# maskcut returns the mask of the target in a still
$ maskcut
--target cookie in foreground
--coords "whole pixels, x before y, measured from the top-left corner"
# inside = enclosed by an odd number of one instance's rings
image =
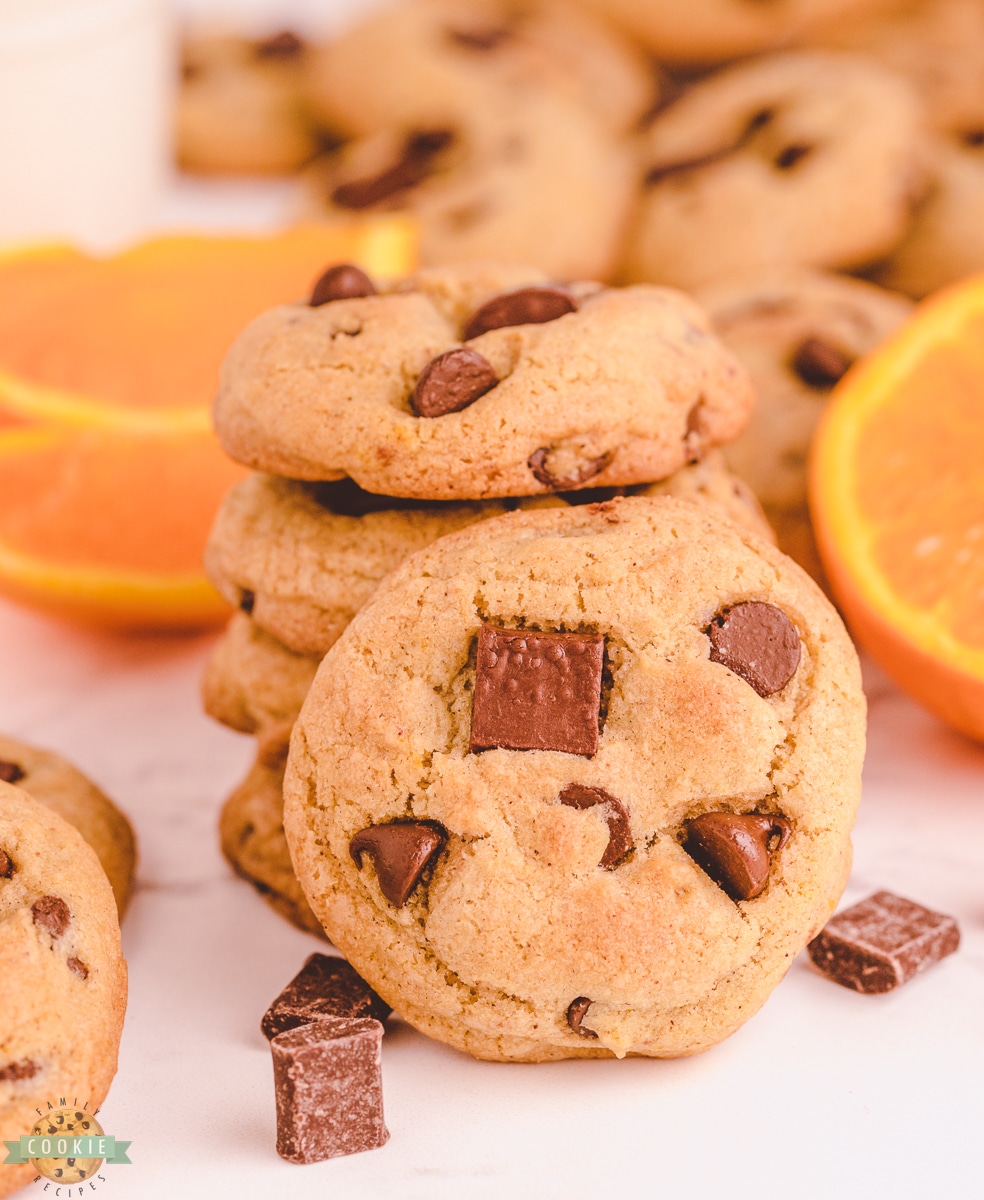
[[[864,704],[855,652],[834,610],[808,576],[766,542],[692,505],[670,499],[632,498],[573,508],[513,513],[451,535],[411,557],[386,580],[324,659],[294,729],[285,788],[285,828],[299,880],[331,939],[376,992],[417,1029],[482,1058],[533,1061],[577,1056],[682,1055],[705,1050],[752,1016],[835,906],[847,876],[864,744]]]

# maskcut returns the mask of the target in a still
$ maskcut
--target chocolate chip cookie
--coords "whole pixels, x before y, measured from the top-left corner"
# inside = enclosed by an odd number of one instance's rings
[[[375,294],[275,307],[248,326],[227,355],[214,408],[215,427],[228,454],[255,469],[305,480],[332,480],[348,475],[364,489],[391,496],[449,500],[544,494],[593,486],[621,486],[661,479],[742,430],[753,400],[746,372],[710,333],[701,310],[678,292],[651,286],[609,290],[596,284],[555,285],[535,269],[464,266],[430,271],[387,288],[365,281]]]
[[[302,94],[302,64],[307,50],[304,41],[294,33],[285,31],[260,39],[220,35],[187,38],[182,48],[182,73],[175,111],[175,138],[178,163],[185,170],[207,174],[281,174],[294,171],[314,155],[319,146],[312,123],[306,118]]]
[[[51,751],[38,748],[4,735],[0,735],[0,780],[17,785],[75,827],[95,852],[112,887],[121,921],[127,908],[132,890],[137,856],[135,835],[128,819],[100,789],[68,761]]]
[[[94,1112],[104,1099],[115,1074],[127,994],[126,965],[122,955],[115,897],[94,851],[70,823],[17,787],[0,781],[0,1095],[0,1140],[15,1140],[31,1132],[38,1119],[38,1107],[67,1096]],[[31,1163],[0,1168],[0,1196],[28,1183],[36,1173]]]
[[[816,272],[796,272],[711,287],[698,293],[718,336],[748,368],[756,388],[757,404],[745,433],[722,451],[731,469],[753,487],[779,537],[779,546],[816,578],[822,577],[808,513],[806,466],[811,437],[833,387],[850,367],[902,324],[913,307],[907,298],[855,279]]]
[[[277,913],[302,930],[323,938],[325,934],[320,922],[313,914],[295,874],[284,834],[283,821],[283,782],[286,747],[285,743],[278,763],[268,748],[257,759],[246,778],[227,799],[220,815],[219,828],[221,848],[225,857],[236,873],[250,884]]]
[[[784,53],[730,67],[697,83],[652,123],[644,139],[642,193],[625,253],[624,277],[692,288],[763,270],[802,267],[852,268],[876,261],[901,239],[925,184],[926,146],[922,109],[912,86],[876,62],[855,55],[816,51]]]
[[[285,785],[285,828],[295,867],[313,910],[353,966],[396,1011],[424,1032],[480,1057],[531,1061],[575,1056],[686,1055],[715,1044],[753,1014],[832,911],[846,879],[864,743],[864,704],[855,652],[835,612],[807,575],[769,544],[696,506],[666,498],[622,498],[599,504],[510,514],[451,535],[409,558],[383,582],[323,661],[294,730]]]

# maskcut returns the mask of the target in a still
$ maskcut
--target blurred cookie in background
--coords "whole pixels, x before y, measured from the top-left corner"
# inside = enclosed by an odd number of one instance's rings
[[[789,52],[736,65],[699,81],[668,109],[656,116],[643,138],[643,190],[628,240],[622,274],[630,281],[647,280],[693,288],[755,271],[801,267],[854,268],[880,259],[901,240],[925,185],[928,153],[921,102],[909,83],[874,61],[843,53]]]
[[[807,504],[806,466],[811,438],[832,388],[854,363],[899,327],[913,308],[909,299],[856,279],[817,272],[803,271],[718,284],[698,293],[719,338],[747,366],[756,387],[757,403],[745,432],[722,451],[729,467],[752,487],[777,535],[779,547],[818,579],[822,576],[810,526]]]
[[[285,31],[260,39],[218,34],[186,37],[182,46],[181,79],[175,114],[176,155],[181,169],[204,174],[240,174],[273,175],[293,172],[312,157],[319,148],[318,138],[305,114],[302,96],[302,64],[308,51],[305,42],[294,32]]]

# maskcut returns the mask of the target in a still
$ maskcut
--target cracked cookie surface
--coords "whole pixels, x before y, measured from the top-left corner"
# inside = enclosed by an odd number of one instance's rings
[[[727,1036],[758,1009],[798,952],[833,910],[846,878],[864,742],[864,704],[855,652],[835,612],[806,574],[766,542],[689,504],[665,498],[630,498],[573,508],[513,513],[450,536],[411,557],[386,579],[323,661],[294,730],[285,785],[285,829],[298,874],[313,909],[344,954],[387,1002],[420,1030],[480,1057],[531,1061],[585,1055],[682,1055],[702,1050]]]
[[[742,430],[751,407],[752,393],[745,371],[708,330],[702,311],[680,292],[649,286],[613,290],[587,283],[560,289],[536,271],[520,268],[467,266],[423,272],[378,294],[274,308],[249,325],[227,355],[214,408],[215,428],[231,457],[256,469],[301,480],[333,480],[348,475],[369,492],[423,499],[477,499],[541,494],[590,486],[620,486],[661,479]],[[456,410],[434,417],[416,415],[418,382],[431,363],[466,343],[487,362],[499,383]],[[567,297],[567,311],[545,310],[543,299]]]

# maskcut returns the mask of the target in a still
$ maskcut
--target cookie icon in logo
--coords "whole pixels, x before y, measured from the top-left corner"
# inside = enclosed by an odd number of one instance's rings
[[[50,1148],[49,1153],[59,1157],[32,1158],[30,1161],[39,1174],[50,1180],[65,1184],[80,1183],[94,1177],[103,1162],[103,1158],[77,1158],[71,1156],[72,1143],[77,1139],[104,1136],[104,1130],[95,1118],[81,1109],[71,1108],[61,1108],[51,1112],[35,1124],[31,1131],[31,1138],[42,1138],[41,1148]]]

